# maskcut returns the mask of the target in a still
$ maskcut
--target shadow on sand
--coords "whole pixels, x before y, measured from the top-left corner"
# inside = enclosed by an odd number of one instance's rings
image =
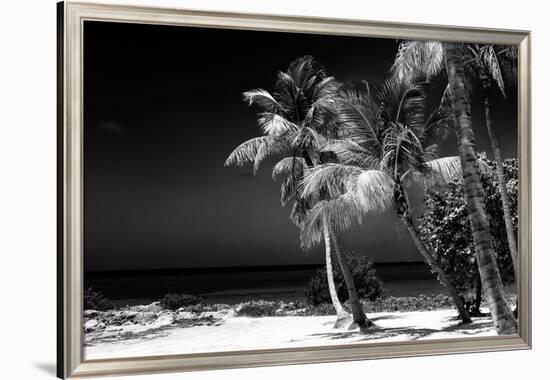
[[[454,332],[458,332],[462,335],[474,335],[480,331],[494,327],[491,321],[469,324],[457,324],[441,329],[420,328],[408,327],[383,328],[375,326],[365,331],[338,331],[327,333],[310,334],[311,338],[328,338],[332,340],[336,340],[352,338],[357,338],[357,342],[397,337],[402,336],[407,337],[407,340],[415,340],[428,337],[432,334],[437,333]],[[395,319],[395,316],[385,317],[371,318],[372,321],[388,319]]]

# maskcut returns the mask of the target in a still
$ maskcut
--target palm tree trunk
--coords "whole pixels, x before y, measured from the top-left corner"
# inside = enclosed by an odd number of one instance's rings
[[[509,251],[511,256],[515,274],[516,282],[519,277],[517,244],[512,222],[511,210],[508,196],[506,188],[506,180],[504,172],[501,153],[499,143],[492,125],[491,111],[489,95],[488,78],[486,79],[482,79],[483,83],[484,101],[486,124],[496,166],[498,181],[499,193],[500,193],[507,236]]]
[[[517,334],[517,324],[510,308],[506,301],[504,290],[498,267],[496,261],[487,217],[483,203],[483,191],[479,177],[479,169],[477,165],[474,134],[471,123],[469,94],[465,86],[464,70],[461,59],[462,51],[461,45],[454,43],[444,43],[447,72],[454,114],[457,121],[457,127],[456,131],[463,175],[464,191],[469,214],[479,271],[485,295],[497,333],[502,334]]]
[[[323,228],[325,243],[326,266],[327,278],[328,286],[332,304],[335,309],[337,316],[337,320],[336,325],[339,325],[340,320],[346,319],[350,316],[344,309],[338,297],[334,280],[334,274],[332,264],[331,241],[328,223],[325,216],[323,220]]]
[[[335,254],[338,260],[348,291],[354,324],[363,329],[374,325],[374,323],[368,319],[363,310],[358,296],[353,278],[348,264],[340,249],[336,235],[333,231],[330,231],[334,246]]]
[[[480,310],[482,294],[482,286],[481,279],[478,272],[476,279],[476,285],[475,283],[476,289],[476,294],[475,299],[474,312],[476,316],[480,316],[481,315]]]
[[[430,267],[437,272],[440,280],[452,298],[459,313],[459,315],[463,323],[471,323],[472,321],[469,314],[464,305],[463,299],[460,296],[448,278],[444,271],[429,253],[420,238],[417,230],[413,223],[412,219],[408,213],[402,219],[408,230],[417,248]]]

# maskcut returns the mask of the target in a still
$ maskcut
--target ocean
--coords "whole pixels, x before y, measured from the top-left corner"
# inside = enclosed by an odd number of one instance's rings
[[[210,268],[155,270],[86,272],[84,278],[84,286],[101,292],[117,306],[147,304],[158,300],[168,293],[184,293],[202,296],[204,302],[209,304],[218,303],[234,304],[249,300],[278,300],[282,301],[305,300],[305,289],[316,270],[325,268],[321,265],[302,266],[256,267],[222,268]],[[393,263],[376,265],[377,272],[382,281],[386,295],[400,296],[443,293],[443,289],[424,263]]]

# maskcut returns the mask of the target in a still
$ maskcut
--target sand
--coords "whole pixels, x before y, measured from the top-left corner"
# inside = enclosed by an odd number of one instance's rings
[[[259,349],[336,345],[352,343],[389,342],[496,335],[490,317],[474,318],[473,324],[461,325],[456,318],[456,310],[439,310],[416,312],[389,312],[369,314],[369,318],[377,325],[365,332],[356,330],[334,329],[335,316],[294,316],[253,318],[247,317],[237,317],[232,314],[198,323],[184,323],[172,324],[167,321],[147,326],[122,326],[116,336],[86,334],[85,359],[97,359],[212,352]]]

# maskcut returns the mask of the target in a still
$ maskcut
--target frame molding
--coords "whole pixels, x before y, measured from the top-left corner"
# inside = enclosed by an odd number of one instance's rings
[[[58,266],[58,377],[65,378],[105,375],[114,375],[250,367],[353,360],[525,349],[531,349],[531,166],[530,31],[504,30],[336,19],[221,12],[84,3],[62,2],[58,5]],[[354,344],[287,349],[274,349],[97,360],[83,360],[82,305],[83,277],[83,81],[83,25],[86,20],[252,30],[339,35],[385,38],[432,39],[437,35],[437,40],[519,45],[518,80],[518,156],[520,160],[519,185],[520,206],[519,245],[520,263],[518,336],[433,340],[414,342]]]

